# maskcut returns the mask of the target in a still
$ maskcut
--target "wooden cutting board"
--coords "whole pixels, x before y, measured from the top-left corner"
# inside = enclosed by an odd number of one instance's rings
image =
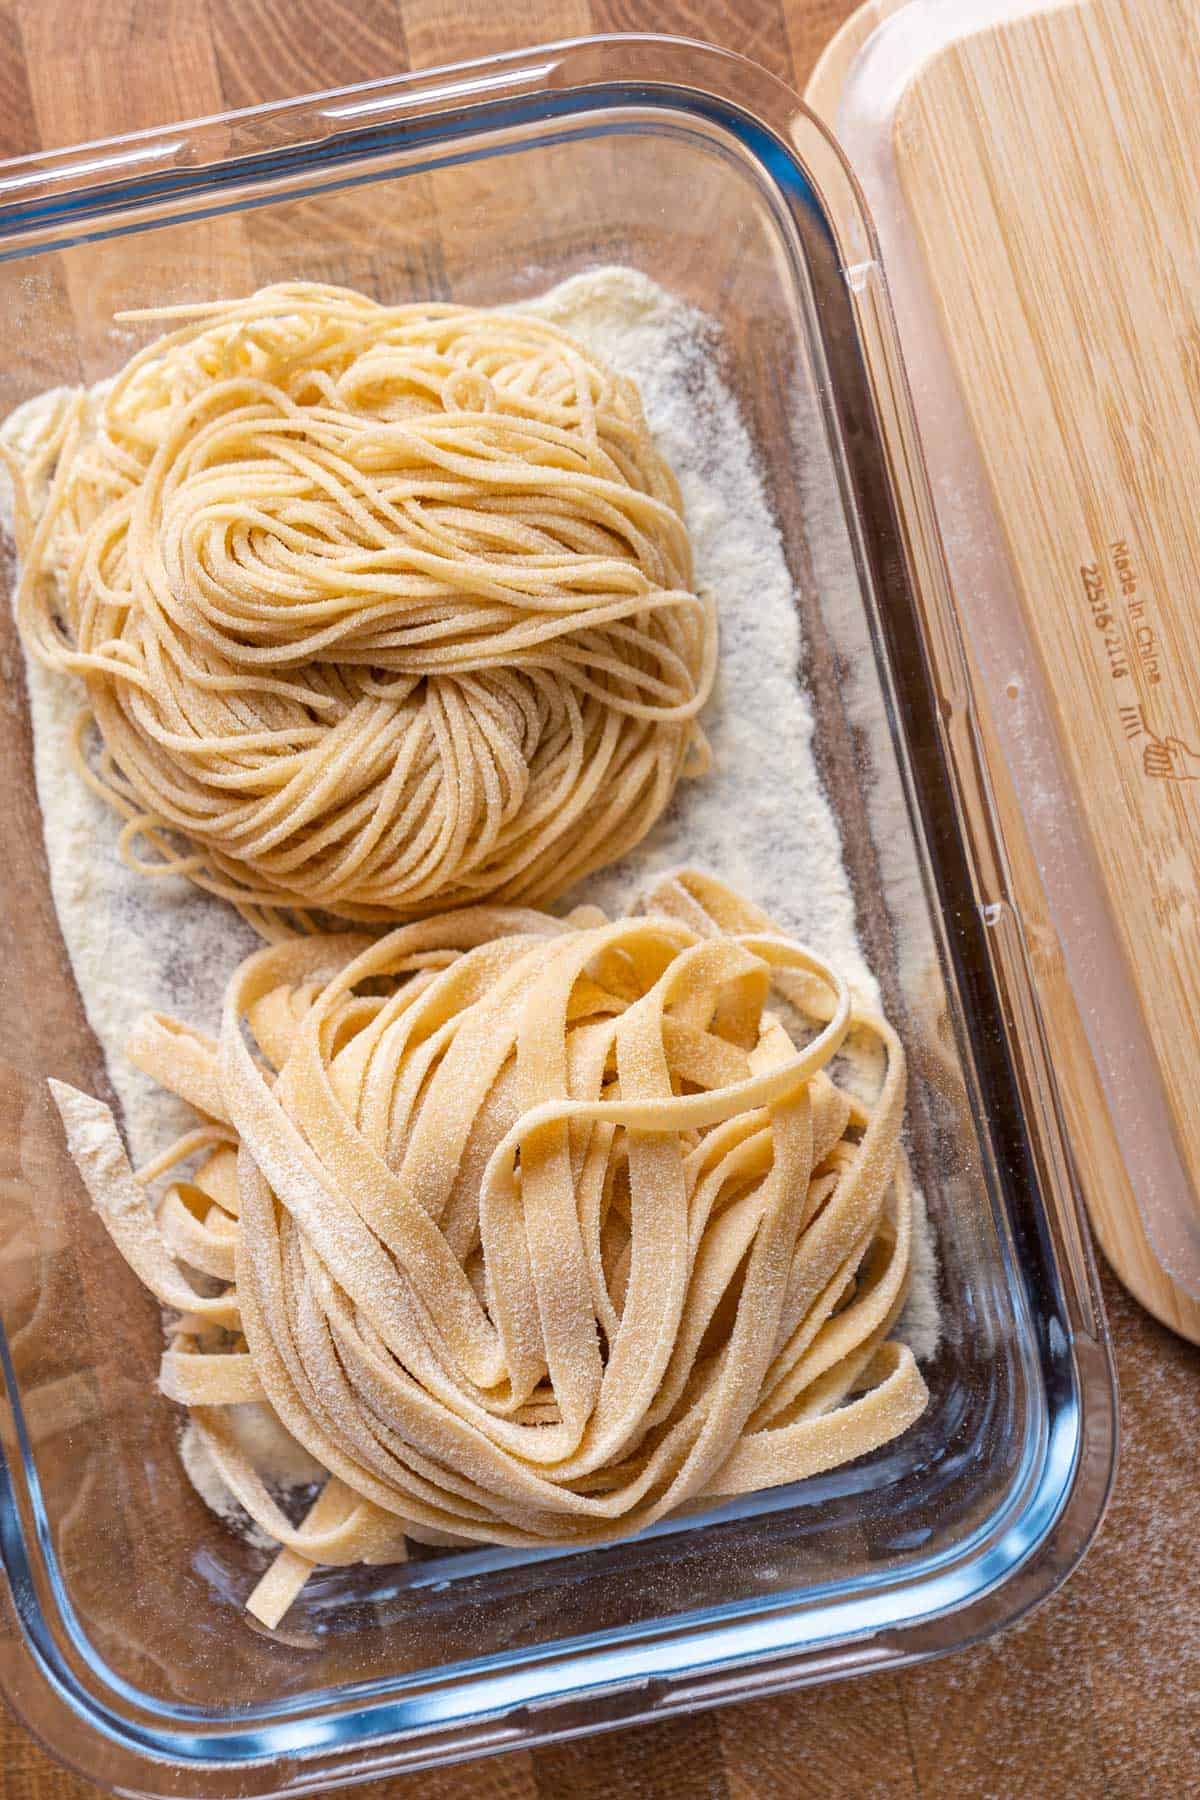
[[[894,116],[895,162],[1014,565],[1025,625],[1046,677],[1071,774],[1195,1192],[1200,1189],[1200,211],[1189,188],[1200,165],[1200,9],[1194,0],[1088,0],[973,33],[935,55],[911,78]],[[1109,1262],[1139,1300],[1180,1334],[1200,1343],[1200,1306],[1164,1273],[1142,1226],[978,667],[972,667],[973,687],[1075,1154],[1093,1225]],[[808,102],[833,126],[845,78],[860,47],[905,0],[870,0],[830,43],[807,87]]]

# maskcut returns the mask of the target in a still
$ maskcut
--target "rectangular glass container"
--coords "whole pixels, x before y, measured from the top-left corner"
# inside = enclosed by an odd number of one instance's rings
[[[50,1073],[104,1094],[106,1076],[64,955],[48,886],[17,643],[5,608],[0,748],[7,800],[0,812],[0,1452],[0,1546],[5,1566],[0,1681],[17,1710],[55,1753],[99,1783],[150,1795],[292,1794],[904,1662],[955,1648],[1012,1619],[1062,1581],[1098,1526],[1115,1463],[1115,1396],[1106,1335],[1017,920],[1008,902],[947,589],[871,230],[839,155],[791,91],[759,68],[718,51],[659,38],[585,41],[0,165],[0,414],[44,387],[113,373],[136,342],[114,310],[236,292],[273,279],[331,278],[392,299],[516,300],[600,261],[634,265],[720,322],[723,373],[742,406],[796,586],[821,769],[842,831],[862,942],[911,1057],[910,1150],[938,1232],[943,1343],[927,1372],[933,1401],[916,1428],[875,1456],[829,1475],[662,1525],[640,1539],[578,1554],[442,1553],[394,1570],[323,1571],[274,1636],[257,1630],[241,1603],[265,1561],[206,1512],[179,1465],[176,1412],[156,1392],[160,1318],[92,1215],[63,1148],[44,1085]]]

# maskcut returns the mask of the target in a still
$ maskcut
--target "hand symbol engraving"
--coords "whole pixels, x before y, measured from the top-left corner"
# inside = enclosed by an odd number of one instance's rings
[[[1181,781],[1200,780],[1200,753],[1192,749],[1181,739],[1172,735],[1164,739],[1152,736],[1143,751],[1143,769],[1148,777]]]

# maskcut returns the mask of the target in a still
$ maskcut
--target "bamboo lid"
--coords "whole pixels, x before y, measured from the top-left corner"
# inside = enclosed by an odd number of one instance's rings
[[[1187,189],[1200,160],[1200,92],[1194,91],[1196,6],[1179,0],[1148,9],[1128,0],[1031,9],[1027,0],[871,0],[828,47],[807,92],[847,150],[876,219],[967,648],[976,709],[1077,1165],[1097,1235],[1116,1271],[1150,1311],[1200,1342],[1200,938],[1200,251],[1200,224]]]

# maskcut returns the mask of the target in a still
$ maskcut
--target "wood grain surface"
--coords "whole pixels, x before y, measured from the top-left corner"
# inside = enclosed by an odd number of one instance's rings
[[[1035,982],[1045,1018],[1051,1022],[1052,1048],[1078,1171],[1096,1238],[1124,1284],[1153,1314],[1194,1343],[1200,1343],[1200,1304],[1166,1273],[1148,1237],[1122,1158],[1061,943],[1051,921],[1051,912],[989,696],[975,659],[968,650],[976,715],[993,781],[993,801],[1005,835],[1012,889],[1023,923]],[[803,94],[816,114],[833,128],[853,59],[882,22],[906,5],[906,0],[865,0],[823,47]],[[970,339],[987,309],[947,304],[943,318],[951,334],[958,328]],[[1009,82],[1002,94],[991,94],[991,118],[1005,103],[1025,103],[1020,83]],[[1020,185],[1008,191],[1011,202],[1027,210],[1036,192]],[[961,105],[955,114],[932,111],[931,122],[940,136],[954,116],[962,123]],[[1105,130],[1105,125],[1085,110],[1083,130]],[[960,65],[948,57],[936,66],[940,79]],[[1074,9],[1057,14],[1059,28],[1072,29]],[[1058,44],[1053,20],[1050,34],[1039,34],[1037,45]],[[973,54],[987,56],[986,40],[975,39]],[[996,333],[994,317],[982,336]],[[909,94],[903,112],[918,98]],[[1124,0],[1102,0],[1120,8]]]
[[[813,1800],[1007,1800],[1024,1795],[1036,1800],[1184,1800],[1200,1792],[1200,1572],[1193,1547],[1200,1528],[1200,1498],[1194,1476],[1200,1354],[1156,1324],[1110,1279],[1105,1287],[1122,1386],[1124,1450],[1114,1503],[1096,1548],[1064,1591],[1004,1637],[939,1663],[449,1770],[399,1779],[355,1790],[370,1800]],[[434,0],[85,0],[0,0],[0,154],[14,154],[341,83],[595,29],[648,29],[706,38],[752,54],[801,89],[820,51],[852,10],[852,0]],[[18,1723],[0,1716],[1,1800],[81,1800],[97,1790],[56,1768]]]
[[[1192,54],[1200,15],[1194,0],[1163,0],[1148,13],[1137,0],[1095,0],[1087,6],[1062,6],[962,40],[924,66],[910,82],[895,116],[895,157],[1011,555],[1028,636],[1040,661],[1111,915],[1117,926],[1149,1042],[1135,1058],[1165,1090],[1193,1196],[1200,1167],[1200,1092],[1192,1075],[1200,1043],[1200,972],[1194,894],[1200,855],[1200,623],[1193,583],[1200,552],[1193,499],[1200,476],[1200,386],[1195,299],[1200,270],[1200,239],[1186,177],[1200,152]],[[1200,1236],[1200,1212],[1174,1226],[1165,1207],[1156,1228],[1164,1260],[1178,1268]],[[1122,1275],[1137,1259],[1138,1243],[1124,1244],[1124,1206],[1100,1221]],[[1200,1338],[1200,1307],[1194,1306],[1179,1327]],[[1094,1211],[1105,1184],[1092,1180]]]

